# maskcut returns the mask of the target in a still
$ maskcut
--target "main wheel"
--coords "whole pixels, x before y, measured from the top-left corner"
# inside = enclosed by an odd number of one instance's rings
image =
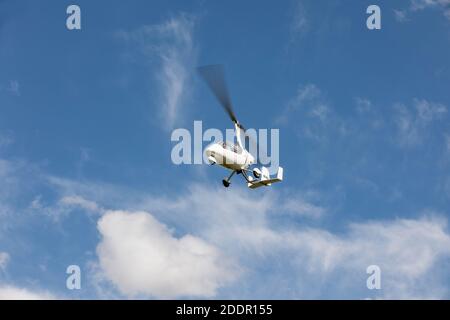
[[[224,179],[223,181],[222,179],[222,182],[224,186],[224,187],[228,188],[230,186],[230,182]]]

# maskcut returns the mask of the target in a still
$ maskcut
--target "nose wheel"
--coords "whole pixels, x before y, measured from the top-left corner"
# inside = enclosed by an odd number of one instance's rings
[[[232,177],[236,172],[237,171],[232,171],[228,178],[227,179],[223,179],[222,182],[224,187],[227,188],[230,186],[230,181]]]

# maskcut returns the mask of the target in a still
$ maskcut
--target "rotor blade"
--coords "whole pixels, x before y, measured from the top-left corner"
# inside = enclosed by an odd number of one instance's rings
[[[198,71],[201,76],[206,83],[224,108],[230,117],[232,121],[238,123],[238,121],[234,113],[231,102],[226,85],[223,67],[222,65],[206,65],[208,66],[197,67]]]

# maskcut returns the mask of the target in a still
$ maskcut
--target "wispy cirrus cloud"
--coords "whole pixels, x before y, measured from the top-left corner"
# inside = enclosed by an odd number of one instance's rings
[[[309,29],[310,22],[308,21],[306,9],[302,1],[298,0],[295,4],[292,13],[291,20],[289,28],[290,36],[290,43],[294,42],[305,35]]]
[[[283,111],[281,113],[276,119],[275,122],[278,124],[284,124],[288,122],[293,113],[300,111],[300,109],[308,108],[311,115],[319,115],[319,118],[323,118],[324,115],[328,107],[324,103],[322,97],[322,93],[320,89],[314,84],[306,84],[306,85],[298,87],[296,94],[287,104]]]
[[[21,94],[20,88],[20,84],[18,80],[10,80],[6,83],[8,84],[0,84],[0,91],[3,91],[11,95],[19,97]]]
[[[419,145],[432,134],[433,125],[447,118],[448,109],[446,105],[442,103],[414,97],[410,103],[393,103],[393,111],[387,116],[383,115],[370,99],[359,97],[354,98],[355,114],[343,116],[334,108],[320,88],[314,84],[307,84],[298,87],[296,94],[291,98],[275,121],[278,125],[293,126],[289,122],[291,118],[301,119],[296,121],[296,125],[301,121],[300,129],[300,136],[324,142],[342,136],[354,135],[368,137],[374,134],[379,135],[378,129],[383,128],[394,132],[396,144],[402,147],[410,147]],[[375,132],[366,131],[368,124]],[[384,135],[385,140],[390,138]]]
[[[36,195],[28,207],[28,211],[44,215],[50,218],[54,221],[61,221],[66,217],[75,209],[81,209],[87,214],[91,216],[98,216],[105,210],[98,206],[97,203],[76,195],[71,195],[63,196],[55,203],[47,204],[43,202],[41,195]]]
[[[10,80],[9,85],[6,90],[10,92],[12,94],[16,96],[20,96],[21,95],[20,90],[20,86],[18,81],[16,80]]]
[[[409,20],[408,16],[413,13],[424,10],[428,9],[432,9],[440,11],[450,22],[450,0],[410,0],[410,5],[406,8],[402,9],[394,10],[396,20],[400,22],[404,22]]]
[[[86,274],[86,279],[101,278],[109,284],[99,284],[100,290],[112,292],[117,289],[120,297],[174,297],[267,298],[270,291],[270,298],[363,298],[369,296],[379,298],[444,298],[450,296],[444,279],[449,276],[446,266],[450,258],[450,238],[445,218],[439,213],[417,213],[418,218],[390,219],[344,223],[341,231],[337,232],[320,223],[320,219],[327,215],[328,210],[319,197],[312,199],[305,193],[292,191],[286,194],[267,189],[263,197],[240,186],[225,191],[206,183],[193,183],[182,193],[164,195],[141,192],[123,187],[89,181],[81,182],[47,176],[47,181],[58,196],[56,200],[48,200],[50,207],[65,206],[66,213],[59,218],[66,219],[72,211],[84,212],[93,217],[92,223],[97,223],[100,240],[91,246],[98,249],[92,261],[97,267],[94,274]],[[369,292],[365,287],[367,265],[379,265],[382,271],[382,291]],[[1,285],[0,291],[5,297],[36,298],[53,296],[14,286]],[[432,116],[424,108],[419,115],[427,119]],[[211,211],[211,203],[215,203],[215,209]],[[181,274],[190,276],[180,280]],[[303,218],[300,225],[297,218]]]
[[[5,147],[11,145],[14,141],[13,136],[12,138],[11,134],[5,134],[0,132],[0,148]]]
[[[398,22],[403,22],[408,21],[407,13],[408,13],[406,9],[395,9],[393,10],[395,18]]]
[[[197,50],[194,38],[194,32],[196,20],[195,16],[183,13],[172,17],[160,24],[144,26],[132,31],[126,31],[122,30],[117,33],[118,37],[129,42],[135,43],[148,61],[157,60],[157,64],[152,65],[158,70],[154,73],[154,77],[160,89],[159,95],[160,109],[164,122],[164,128],[172,128],[179,119],[190,95],[192,74],[195,69],[197,56]]]
[[[412,107],[409,107],[404,104],[394,104],[395,114],[395,121],[397,128],[398,135],[397,138],[400,145],[405,146],[414,146],[422,143],[428,129],[434,121],[440,120],[444,118],[447,112],[447,107],[440,103],[431,102],[427,100],[414,98],[412,102]]]
[[[303,85],[299,85],[295,94],[287,103],[285,107],[280,114],[275,120],[276,125],[287,126],[294,124],[289,119],[296,119],[297,124],[301,121],[301,125],[297,126],[297,134],[308,139],[324,142],[328,140],[337,134],[342,135],[346,135],[346,123],[334,112],[332,107],[324,92],[315,84],[310,83]]]
[[[446,151],[450,153],[450,134],[447,134],[444,136],[445,140],[445,147]]]

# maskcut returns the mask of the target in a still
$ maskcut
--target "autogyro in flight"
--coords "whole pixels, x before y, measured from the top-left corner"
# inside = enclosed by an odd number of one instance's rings
[[[199,74],[207,84],[234,123],[236,140],[237,143],[226,141],[216,142],[208,146],[205,150],[208,160],[211,165],[217,164],[231,171],[230,175],[226,178],[222,180],[224,187],[230,187],[230,181],[234,174],[241,174],[246,181],[249,188],[254,189],[263,186],[269,186],[273,183],[279,182],[283,180],[283,168],[279,167],[275,178],[270,177],[269,168],[262,166],[258,167],[259,164],[251,153],[245,149],[241,139],[241,135],[245,135],[245,128],[238,121],[233,110],[226,84],[222,65],[209,65],[200,67],[198,69]],[[252,175],[248,175],[250,171]]]

